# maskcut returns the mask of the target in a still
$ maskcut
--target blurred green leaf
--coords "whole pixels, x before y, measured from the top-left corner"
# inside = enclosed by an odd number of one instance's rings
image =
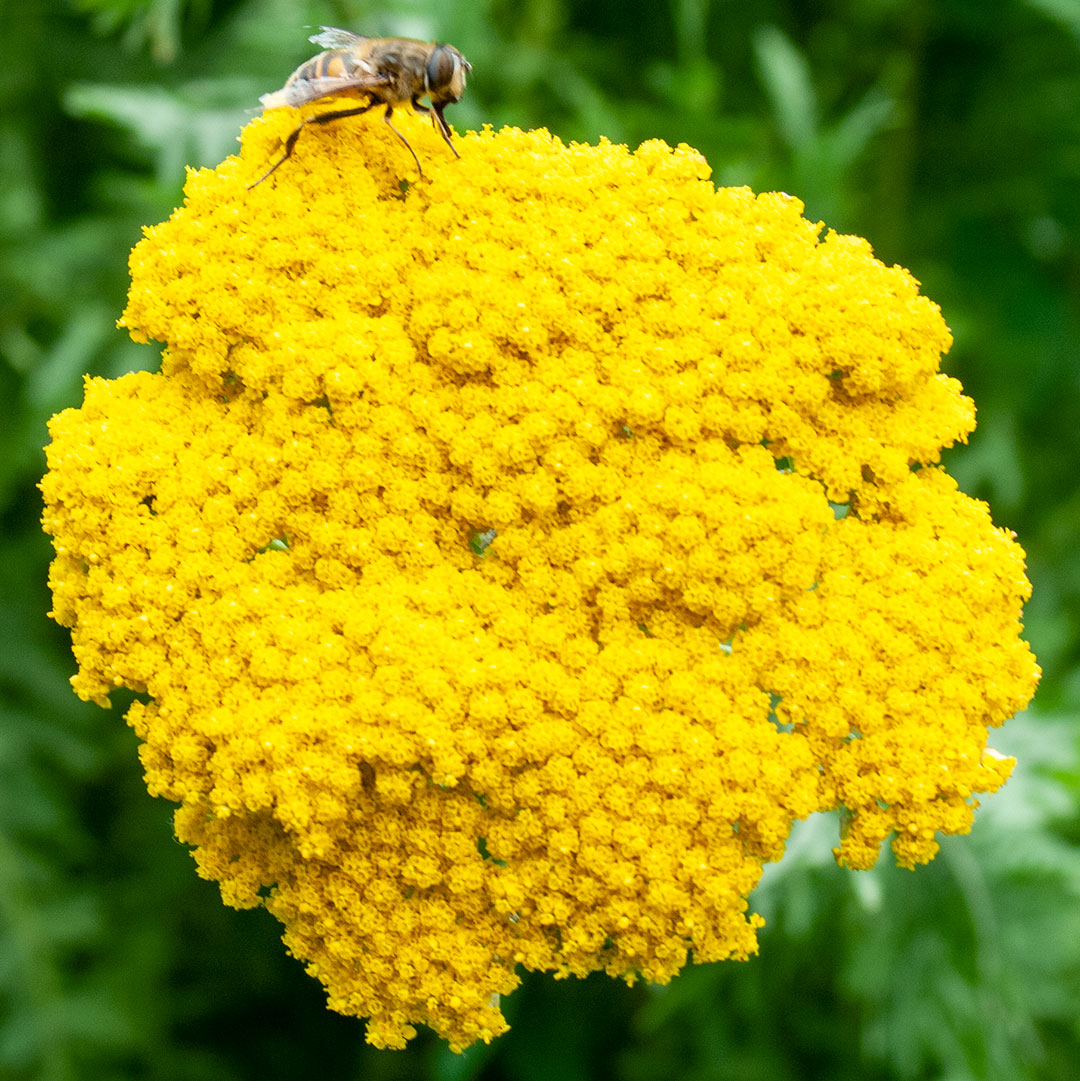
[[[813,86],[808,62],[791,41],[775,26],[763,26],[754,33],[753,42],[760,76],[771,101],[776,124],[786,144],[794,150],[809,145],[817,138],[818,121],[816,96]]]
[[[147,48],[158,62],[167,63],[175,60],[180,48],[182,22],[188,8],[204,20],[210,8],[210,0],[76,0],[78,7],[94,15],[94,23],[98,32],[109,34],[124,28],[123,41],[124,47],[133,50]]]
[[[1080,39],[1080,0],[1027,0],[1031,7],[1058,21]]]
[[[246,117],[239,107],[195,107],[191,90],[180,92],[152,86],[127,86],[83,83],[71,86],[65,96],[65,107],[75,116],[103,119],[129,132],[138,144],[151,152],[159,182],[164,183],[183,175],[185,165],[212,166],[235,149],[236,137]],[[215,84],[215,89],[233,91],[247,83],[229,81]]]

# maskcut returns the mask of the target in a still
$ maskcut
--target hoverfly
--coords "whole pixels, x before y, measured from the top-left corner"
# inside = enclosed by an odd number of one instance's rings
[[[363,113],[380,104],[386,104],[384,121],[412,154],[422,177],[420,161],[407,139],[390,122],[395,107],[410,102],[417,111],[433,113],[433,122],[456,157],[458,155],[442,110],[461,99],[471,66],[457,49],[447,44],[403,38],[370,38],[341,29],[324,26],[308,39],[326,50],[299,66],[282,89],[259,98],[264,110],[289,106],[296,107],[328,97],[367,95],[370,101],[359,107],[335,110],[304,119],[285,141],[283,155],[250,189],[270,177],[292,154],[301,131],[309,124],[323,124]],[[419,99],[426,95],[432,102],[428,108]]]

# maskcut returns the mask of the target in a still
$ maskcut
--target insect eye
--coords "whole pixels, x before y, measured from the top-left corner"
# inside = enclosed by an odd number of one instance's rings
[[[427,66],[427,82],[429,90],[437,91],[449,88],[453,80],[457,67],[457,62],[453,51],[445,45],[439,45],[434,49]]]

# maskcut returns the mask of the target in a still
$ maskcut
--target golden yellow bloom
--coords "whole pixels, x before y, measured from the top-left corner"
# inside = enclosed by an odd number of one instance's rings
[[[505,1031],[498,997],[516,987],[519,968],[667,981],[687,962],[747,957],[761,921],[747,905],[765,862],[780,859],[793,819],[843,806],[849,826],[837,855],[851,867],[869,867],[887,837],[906,867],[933,858],[937,834],[967,831],[978,794],[998,789],[1013,765],[986,749],[987,732],[1029,701],[1039,672],[1018,632],[1027,586],[1019,546],[937,466],[940,449],[972,431],[973,405],[937,366],[951,339],[939,312],[906,271],[876,262],[867,243],[804,220],[797,199],[712,187],[705,161],[690,148],[564,145],[542,130],[468,133],[458,162],[421,118],[395,116],[425,165],[425,180],[378,116],[310,130],[271,180],[249,191],[296,120],[278,109],[248,125],[242,156],[188,177],[186,204],[135,247],[125,327],[168,345],[161,372],[87,381],[84,405],[54,417],[45,492],[55,618],[72,629],[79,695],[102,702],[118,686],[141,693],[130,711],[151,792],[177,802],[176,831],[232,906],[266,905],[285,925],[285,943],[326,986],[333,1009],[368,1018],[372,1043],[399,1048],[425,1022],[458,1048]]]

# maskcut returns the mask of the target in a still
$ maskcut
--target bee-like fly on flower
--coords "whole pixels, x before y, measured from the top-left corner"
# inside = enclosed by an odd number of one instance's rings
[[[409,102],[418,112],[431,112],[435,123],[452,152],[458,157],[444,114],[445,107],[461,100],[471,66],[457,49],[447,44],[402,38],[372,38],[325,26],[309,40],[325,49],[295,70],[281,90],[260,97],[263,108],[296,107],[325,98],[367,96],[368,102],[353,108],[333,110],[304,119],[285,141],[283,155],[250,189],[265,180],[290,157],[302,130],[309,124],[323,124],[364,113],[378,105],[385,104],[384,121],[412,154],[422,177],[420,161],[407,139],[393,126],[391,119],[395,107]],[[431,106],[422,105],[420,98],[427,96]]]

